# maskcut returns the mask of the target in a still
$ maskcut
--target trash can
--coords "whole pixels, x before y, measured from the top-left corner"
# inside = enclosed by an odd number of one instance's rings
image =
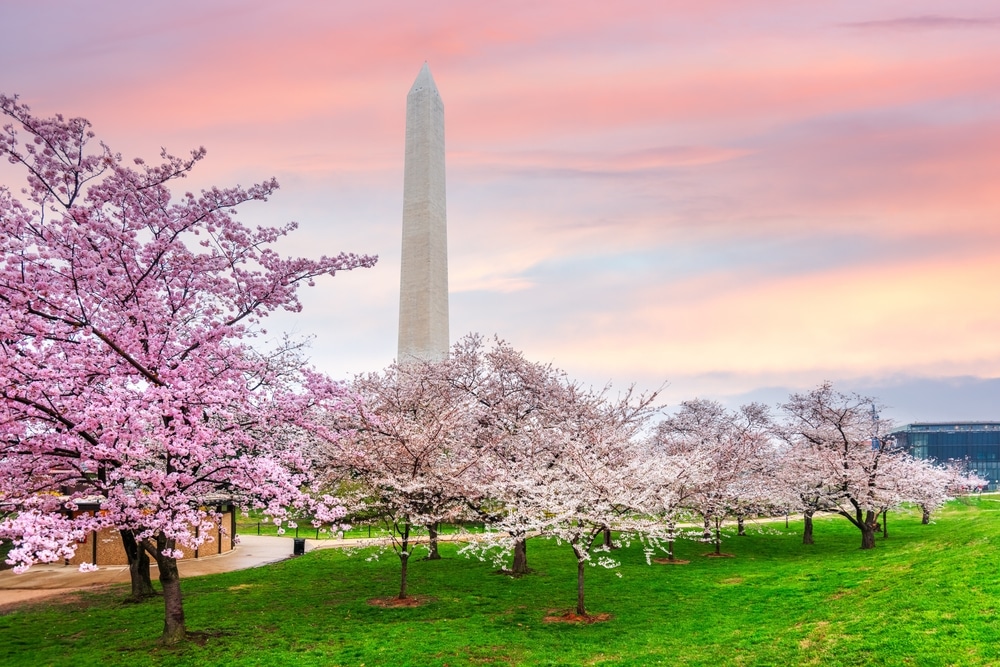
[[[294,545],[293,548],[293,556],[299,556],[304,555],[305,551],[305,546],[306,538],[293,538]]]

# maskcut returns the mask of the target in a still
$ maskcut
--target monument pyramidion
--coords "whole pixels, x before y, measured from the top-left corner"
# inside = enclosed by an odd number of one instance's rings
[[[417,361],[433,361],[447,358],[449,353],[449,319],[445,174],[444,113],[443,103],[428,66],[425,62],[407,96],[399,322],[397,361],[401,364]]]

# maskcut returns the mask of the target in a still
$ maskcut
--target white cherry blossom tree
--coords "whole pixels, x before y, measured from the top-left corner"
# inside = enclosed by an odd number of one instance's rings
[[[909,459],[908,455],[893,447],[891,438],[892,424],[878,416],[880,407],[874,399],[856,394],[845,394],[835,390],[829,382],[809,392],[792,394],[781,407],[785,417],[784,432],[792,451],[789,455],[798,458],[820,485],[823,493],[822,504],[845,518],[858,528],[862,536],[862,549],[874,548],[879,514],[905,500],[907,496],[899,482]]]

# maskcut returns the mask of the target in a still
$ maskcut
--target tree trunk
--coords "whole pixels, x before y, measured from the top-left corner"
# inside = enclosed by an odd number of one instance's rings
[[[400,590],[397,599],[402,600],[407,599],[407,575],[409,554],[405,551],[401,551],[399,555],[401,563],[401,569]]]
[[[864,526],[862,529],[862,541],[861,550],[873,549],[875,545],[875,532],[873,528],[869,526]]]
[[[808,510],[803,513],[804,519],[803,544],[806,545],[810,545],[814,544],[813,531],[813,510]]]
[[[715,554],[721,554],[721,519],[717,517],[715,520]]]
[[[578,551],[574,544],[574,552],[577,557],[577,564],[578,568],[577,577],[577,598],[576,613],[580,616],[586,616],[584,597],[584,582],[586,561]]]
[[[884,539],[888,537],[887,524],[887,510],[882,511],[882,531]]]
[[[603,546],[609,550],[615,548],[612,542],[612,534],[611,530],[609,526],[605,526],[603,530]]]
[[[186,630],[179,575],[176,558],[165,556],[163,551],[175,549],[176,543],[174,539],[170,539],[161,534],[156,536],[156,547],[155,556],[159,571],[159,579],[163,593],[165,613],[163,633],[159,643],[168,645],[177,643],[184,640],[186,636]]]
[[[397,599],[402,600],[407,599],[407,576],[409,553],[409,539],[410,525],[405,523],[401,535],[401,547],[399,553],[401,564],[401,571],[400,590]]]
[[[703,519],[703,540],[707,541],[711,540],[712,536],[711,531],[711,522],[709,517],[706,514]]]
[[[861,550],[873,549],[875,545],[876,519],[877,515],[873,511],[868,511],[864,522],[861,523],[860,528],[862,532],[862,541]]]
[[[438,549],[438,530],[440,525],[439,521],[427,526],[429,538],[429,552],[425,560],[436,560],[441,559]]]
[[[668,531],[668,541],[667,545],[668,561],[675,561],[674,546],[676,531],[676,525],[674,521],[670,520],[667,525]]]
[[[931,514],[930,510],[926,507],[922,505],[922,524],[926,525],[930,523]]]
[[[526,545],[526,539],[522,538],[515,541],[514,546],[513,565],[512,563],[511,574],[518,576],[528,574],[529,570],[527,562]]]
[[[121,529],[120,534],[128,561],[131,585],[130,600],[137,602],[156,595],[156,592],[151,583],[150,566],[150,560],[149,555],[145,549],[135,538],[134,534],[131,530]]]
[[[744,519],[743,515],[737,515],[738,532],[738,536],[745,536],[746,534],[745,532]]]

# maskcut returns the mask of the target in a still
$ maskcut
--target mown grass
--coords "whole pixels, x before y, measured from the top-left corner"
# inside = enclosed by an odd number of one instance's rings
[[[705,559],[706,545],[688,542],[678,545],[678,556],[692,562],[681,566],[647,565],[638,545],[616,552],[624,564],[616,571],[587,569],[588,611],[612,613],[611,621],[588,624],[546,623],[545,615],[571,610],[575,599],[575,564],[569,547],[538,539],[529,544],[529,562],[536,572],[519,580],[495,574],[487,564],[456,556],[454,545],[442,544],[443,560],[411,562],[410,593],[431,598],[417,608],[386,608],[370,605],[368,599],[393,595],[398,585],[398,560],[390,552],[377,561],[326,549],[264,568],[191,579],[183,582],[188,626],[196,640],[170,649],[155,645],[162,622],[161,602],[123,605],[124,588],[84,594],[73,604],[43,603],[22,607],[0,618],[0,665],[521,665],[1000,665],[999,502],[985,498],[943,508],[932,525],[921,526],[916,511],[890,514],[890,536],[871,551],[860,551],[860,534],[842,518],[817,520],[815,546],[800,545],[800,523],[776,523],[723,543],[734,558]]]
[[[237,517],[237,533],[245,535],[276,536],[291,538],[299,537],[311,539],[325,540],[344,537],[357,539],[378,538],[388,536],[387,529],[379,524],[356,524],[344,530],[326,524],[317,529],[307,520],[303,520],[296,528],[280,527],[265,518],[259,513],[250,513],[247,517]],[[438,529],[439,535],[448,535],[463,532],[471,533],[482,532],[482,523],[461,525],[443,524]],[[413,527],[414,535],[426,537],[428,531],[423,527]]]

